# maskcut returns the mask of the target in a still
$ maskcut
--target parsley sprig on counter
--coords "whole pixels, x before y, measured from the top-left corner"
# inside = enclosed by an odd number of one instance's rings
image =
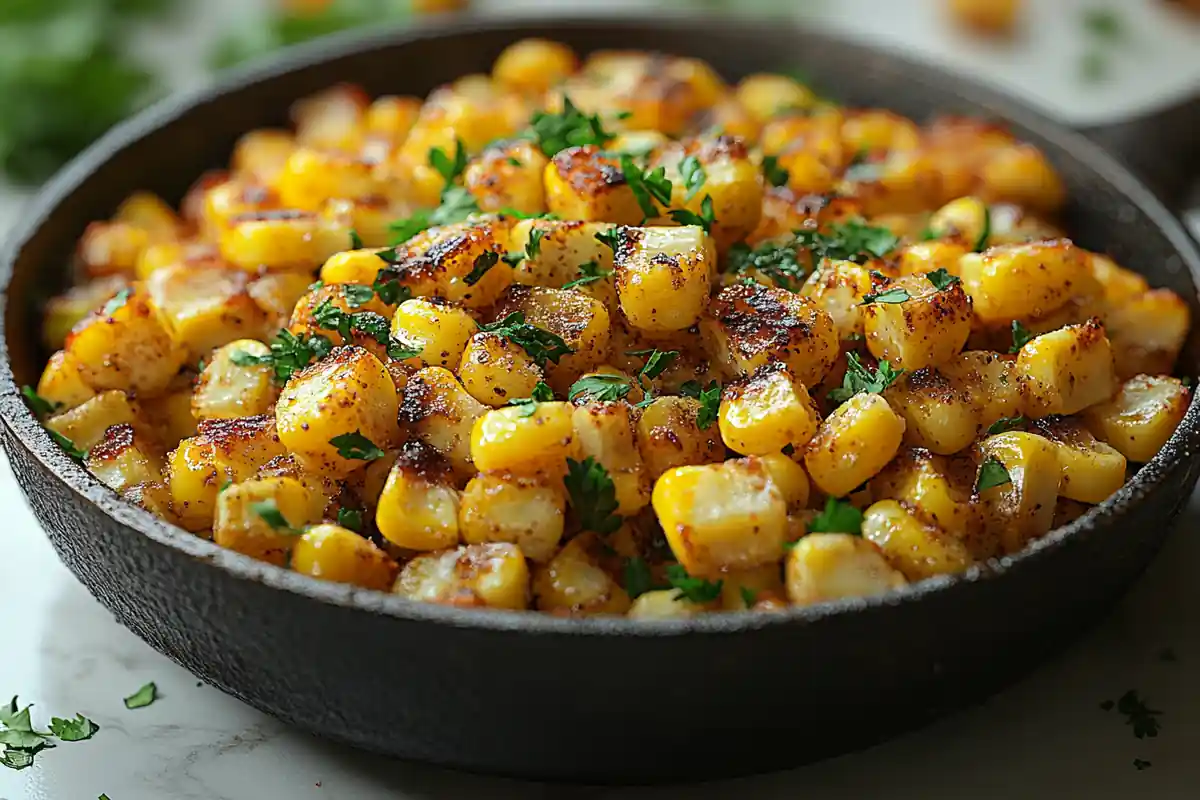
[[[0,755],[0,765],[15,770],[21,770],[33,765],[36,755],[46,749],[55,747],[56,742],[70,743],[89,740],[101,727],[80,713],[73,718],[51,717],[48,731],[38,731],[33,725],[30,711],[32,706],[20,707],[16,695],[9,703],[0,707],[0,746],[4,747]]]

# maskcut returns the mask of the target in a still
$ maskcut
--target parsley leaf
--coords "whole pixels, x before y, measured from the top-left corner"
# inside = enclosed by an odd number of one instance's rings
[[[694,156],[688,156],[679,163],[679,170],[686,192],[684,201],[689,203],[706,181],[707,175],[699,159]]]
[[[974,244],[973,250],[976,252],[982,252],[987,249],[988,243],[991,236],[992,224],[990,207],[985,204],[983,207],[984,215],[982,228],[979,236]]]
[[[292,526],[278,507],[276,501],[271,499],[250,503],[250,509],[275,531],[291,535],[298,535],[302,532]]]
[[[827,395],[833,403],[840,405],[858,393],[882,393],[904,373],[903,369],[895,370],[887,360],[880,360],[874,373],[865,367],[856,353],[850,352],[847,356],[847,368],[842,387],[831,390]]]
[[[701,407],[698,412],[696,421],[699,428],[703,430],[708,428],[718,419],[722,391],[720,385],[715,381],[710,382],[707,388],[702,388],[697,381],[689,380],[680,386],[680,395],[688,397],[692,397],[700,401]]]
[[[574,508],[583,528],[602,534],[611,534],[621,527],[622,521],[615,513],[618,507],[614,483],[606,469],[591,456],[581,461],[567,458],[568,471],[563,481],[569,496],[570,505]]]
[[[620,158],[621,169],[645,217],[650,218],[659,215],[659,209],[655,201],[664,206],[671,205],[672,182],[665,177],[665,168],[660,166],[650,172],[643,171],[628,154],[622,154]]]
[[[70,457],[77,460],[82,461],[87,458],[87,451],[79,449],[71,440],[56,431],[47,429],[50,436],[66,453]]]
[[[1012,346],[1009,351],[1010,354],[1018,353],[1034,336],[1024,325],[1017,320],[1013,320],[1011,325],[1012,339]]]
[[[520,160],[513,156],[508,156],[506,159],[506,163],[512,166],[518,167],[522,167],[524,165]]]
[[[1151,709],[1136,691],[1131,689],[1122,695],[1118,700],[1116,705],[1118,712],[1126,716],[1126,724],[1132,726],[1135,738],[1156,738],[1162,726],[1157,718],[1163,711]]]
[[[828,497],[823,512],[816,515],[809,523],[807,527],[809,532],[846,533],[860,535],[863,518],[861,511],[848,501],[841,499]]]
[[[1112,8],[1088,8],[1083,10],[1081,22],[1086,32],[1098,38],[1112,40],[1119,40],[1124,33],[1123,21],[1117,11]]]
[[[321,302],[313,312],[312,318],[319,328],[338,332],[342,339],[349,341],[354,331],[373,337],[378,343],[385,345],[389,344],[390,334],[390,322],[383,316],[371,311],[348,313],[336,307],[328,299]]]
[[[773,186],[777,187],[786,186],[790,178],[789,171],[778,165],[778,158],[775,156],[764,156],[762,164],[762,168],[765,179]]]
[[[887,304],[898,304],[913,299],[906,289],[898,287],[884,290],[880,293],[865,294],[861,303],[863,305],[874,303]]]
[[[653,579],[649,566],[645,560],[637,555],[626,559],[623,571],[624,587],[630,598],[634,599],[654,589]]]
[[[926,273],[926,276],[938,291],[943,291],[961,282],[960,278],[951,274],[944,268],[940,268],[932,272]]]
[[[363,512],[361,509],[343,507],[338,510],[337,517],[337,524],[344,528],[358,533],[362,532],[364,523]]]
[[[1024,416],[1019,415],[1011,418],[1002,418],[993,423],[987,430],[987,435],[995,435],[1016,429],[1020,427],[1024,424],[1025,420]]]
[[[14,770],[19,770],[32,766],[35,754],[47,746],[46,741],[40,741],[38,745],[34,747],[25,748],[7,747],[0,759],[0,764]]]
[[[827,234],[816,230],[805,230],[796,232],[796,244],[812,252],[815,264],[824,259],[845,260],[862,264],[870,257],[882,258],[896,248],[901,240],[887,228],[871,226],[860,219],[851,219],[844,222],[830,223]]]
[[[392,235],[392,241],[394,245],[402,244],[432,226],[428,213],[419,210],[410,217],[395,221],[389,224],[389,231]]]
[[[387,345],[387,352],[389,357],[394,360],[401,361],[422,355],[424,347],[410,346],[405,342],[395,338],[390,338]]]
[[[363,435],[361,431],[357,430],[352,433],[342,434],[329,439],[329,443],[336,447],[339,456],[345,459],[371,461],[385,457],[385,452]]]
[[[715,601],[720,595],[723,585],[723,579],[714,583],[702,578],[691,577],[681,564],[673,564],[666,567],[666,576],[671,586],[679,591],[678,599],[686,599],[694,603],[703,604]]]
[[[59,405],[48,400],[39,395],[31,386],[26,385],[20,390],[36,416],[43,416],[51,414],[57,410]]]
[[[329,355],[333,348],[331,341],[326,337],[318,335],[306,335],[296,336],[284,328],[270,345],[271,352],[266,355],[253,355],[244,351],[236,351],[231,356],[231,361],[238,366],[270,365],[273,369],[276,383],[285,383],[294,374],[315,361],[319,361]]]
[[[364,243],[357,231],[352,228],[349,233],[350,245],[351,250],[358,250],[364,248]]]
[[[101,309],[101,313],[105,316],[111,316],[118,310],[125,305],[132,293],[132,289],[128,288],[124,288],[115,295],[104,304]]]
[[[452,159],[441,147],[431,148],[428,155],[429,164],[443,177],[446,187],[450,187],[458,176],[465,170],[468,160],[466,150],[461,139],[455,138],[455,152]]]
[[[735,273],[758,272],[769,278],[777,285],[790,291],[796,291],[807,275],[809,270],[800,264],[796,250],[796,241],[790,240],[786,242],[765,242],[752,249],[744,242],[735,243],[727,253],[728,271]]]
[[[757,601],[757,593],[751,588],[747,586],[741,586],[739,589],[740,596],[745,606],[749,609],[755,605]]]
[[[150,682],[139,688],[136,692],[129,696],[124,698],[124,704],[127,709],[134,710],[149,706],[158,699],[156,683]]]
[[[369,286],[353,284],[345,284],[342,288],[342,292],[348,305],[352,308],[358,308],[370,302],[375,295],[374,290]]]
[[[463,279],[465,284],[469,286],[473,286],[481,280],[487,272],[499,262],[501,256],[496,251],[488,250],[476,257],[473,263],[473,268]]]
[[[580,111],[571,101],[569,97],[563,97],[563,111],[556,113],[538,111],[534,113],[530,122],[534,138],[544,154],[551,158],[562,150],[575,146],[596,145],[602,147],[614,138],[614,134],[605,130],[598,115],[587,115]]]
[[[554,214],[549,212],[539,213],[526,213],[511,207],[503,207],[496,213],[501,216],[510,217],[520,220],[529,219],[548,219],[553,220],[560,219]]]
[[[49,727],[51,733],[60,740],[66,742],[74,742],[90,739],[99,728],[95,722],[77,713],[75,719],[64,719],[52,716]]]
[[[615,226],[607,230],[596,233],[594,237],[595,239],[608,247],[612,250],[615,256],[623,239],[620,226]]]
[[[584,376],[575,382],[569,389],[568,399],[573,401],[582,396],[586,396],[591,400],[603,402],[614,402],[624,398],[632,391],[632,386],[624,376],[609,374],[593,374]]]
[[[989,457],[980,466],[975,488],[977,492],[982,492],[995,487],[1011,484],[1011,477],[1005,465],[994,457]]]
[[[376,278],[372,285],[373,290],[382,302],[388,305],[397,305],[412,298],[411,288],[400,283],[401,276],[394,263],[389,262],[389,266],[382,269],[377,273]],[[387,252],[392,259],[397,258],[394,250]],[[383,259],[384,253],[377,254]]]
[[[526,322],[524,312],[512,312],[501,320],[492,323],[479,326],[482,331],[495,333],[508,339],[524,349],[539,367],[544,367],[547,361],[557,364],[562,357],[573,352],[559,336]]]
[[[562,288],[565,290],[588,284],[609,277],[613,274],[613,270],[600,270],[597,261],[588,261],[581,264],[578,269],[580,278],[565,283]]]
[[[535,228],[530,231],[528,240],[525,249],[526,258],[531,260],[538,257],[540,253],[541,242],[544,237],[546,232],[544,230]]]
[[[536,412],[538,403],[554,401],[553,390],[545,383],[539,380],[535,385],[529,398],[514,398],[509,403],[510,406],[520,406],[521,410],[519,416],[523,418],[531,416]]]
[[[712,227],[715,221],[712,199],[710,195],[706,195],[701,203],[701,210],[699,214],[686,209],[677,209],[669,212],[670,218],[681,225],[687,226],[689,225],[701,227],[707,233],[711,233]]]

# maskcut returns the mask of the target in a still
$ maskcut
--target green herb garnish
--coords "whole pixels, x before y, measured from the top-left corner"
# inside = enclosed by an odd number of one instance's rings
[[[980,466],[975,488],[977,492],[982,492],[995,487],[1011,484],[1011,476],[1004,464],[994,457],[989,457]]]
[[[571,386],[568,393],[568,399],[573,401],[582,396],[586,396],[591,400],[602,402],[614,402],[625,398],[633,388],[628,379],[621,375],[603,374],[593,374],[582,377]]]
[[[429,164],[443,177],[447,188],[453,185],[455,180],[466,168],[468,161],[466,150],[461,139],[456,138],[454,156],[450,157],[442,148],[438,147],[431,148],[428,155]]]
[[[906,289],[898,287],[884,290],[884,292],[865,294],[861,303],[863,305],[875,303],[884,304],[898,304],[913,299]]]
[[[649,172],[642,170],[627,153],[619,158],[622,172],[636,199],[645,217],[650,218],[659,215],[659,209],[655,201],[665,207],[671,205],[672,183],[665,176],[665,168],[660,166]]]
[[[124,698],[124,704],[127,709],[134,710],[149,706],[158,699],[156,683],[151,682],[144,685],[131,695]]]
[[[951,274],[945,268],[940,268],[932,272],[926,273],[926,277],[934,286],[937,290],[942,291],[962,282],[960,278]]]
[[[790,176],[789,171],[780,166],[776,156],[764,156],[762,164],[762,168],[765,179],[773,186],[778,187],[787,185]]]
[[[357,533],[362,533],[364,525],[364,515],[362,509],[350,508],[339,508],[337,516],[337,524],[342,527]]]
[[[352,433],[342,434],[329,440],[329,443],[337,448],[338,455],[343,458],[353,460],[373,461],[384,457],[387,453],[365,437],[359,430]]]
[[[863,518],[861,511],[848,501],[838,498],[828,497],[823,512],[816,515],[809,523],[806,529],[810,532],[843,533],[860,535]]]
[[[592,145],[603,147],[616,136],[605,129],[598,115],[586,115],[577,108],[568,97],[563,97],[563,111],[556,113],[538,111],[534,113],[530,123],[535,140],[544,154],[551,158],[561,151],[570,147]]]
[[[652,574],[646,561],[638,556],[627,558],[624,565],[624,587],[630,598],[634,599],[654,589]]]
[[[1016,320],[1013,320],[1011,325],[1012,341],[1012,345],[1009,351],[1010,354],[1018,353],[1030,340],[1034,338],[1034,334],[1027,329],[1023,324]]]
[[[93,721],[78,713],[74,719],[67,719],[52,717],[50,723],[50,732],[63,742],[70,742],[83,741],[89,739],[99,730],[99,726]]]
[[[680,386],[680,395],[697,399],[702,404],[697,413],[697,426],[702,430],[707,429],[718,419],[722,390],[720,385],[715,381],[711,381],[707,388],[701,388],[699,382],[690,379]]]
[[[291,535],[299,535],[301,531],[293,527],[282,513],[274,499],[269,499],[261,501],[250,503],[250,509],[274,531]]]
[[[500,258],[500,254],[495,251],[488,250],[476,257],[473,263],[473,268],[463,279],[465,284],[469,286],[473,286],[481,280],[487,272],[499,262]]]
[[[858,393],[881,393],[894,383],[906,370],[895,370],[887,360],[880,360],[874,373],[865,367],[856,353],[850,352],[847,356],[847,368],[842,387],[831,390],[827,396],[833,403],[840,405]]]
[[[70,457],[83,462],[87,457],[87,451],[79,448],[69,439],[56,431],[47,429],[50,436],[66,453]]]
[[[1014,430],[1022,426],[1026,421],[1024,416],[1018,415],[1019,416],[1008,418],[1002,418],[993,423],[987,430],[987,435],[995,435]]]
[[[679,170],[686,192],[684,201],[689,203],[706,181],[707,175],[699,159],[694,156],[688,156],[679,163]]]
[[[697,604],[706,604],[714,601],[720,596],[723,585],[723,580],[712,582],[705,579],[690,576],[684,567],[679,564],[673,564],[666,567],[666,576],[671,586],[680,592],[676,600],[685,599]]]
[[[573,352],[559,336],[526,322],[524,312],[512,312],[501,320],[492,323],[479,326],[482,331],[495,333],[508,339],[524,349],[539,367],[544,367],[547,361],[557,364],[562,357]]]
[[[315,361],[319,361],[329,355],[333,348],[331,341],[326,337],[319,335],[304,335],[296,336],[284,328],[270,345],[270,353],[265,355],[253,355],[244,351],[236,351],[231,356],[231,361],[238,366],[270,365],[273,369],[275,382],[282,385],[296,373]]]
[[[529,398],[513,398],[508,405],[520,407],[519,416],[523,418],[531,416],[535,413],[539,403],[553,401],[554,397],[553,390],[544,382],[538,381],[534,387]]]
[[[596,261],[588,261],[583,263],[579,266],[578,271],[581,277],[563,284],[563,289],[569,289],[595,282],[611,276],[613,274],[613,270],[601,270]]]
[[[575,510],[583,529],[594,531],[600,534],[611,534],[621,527],[622,519],[615,513],[618,507],[614,484],[607,470],[591,456],[581,461],[567,458],[568,471],[563,481],[569,497],[570,504]]]
[[[715,221],[712,199],[710,195],[706,195],[701,202],[701,209],[699,214],[687,209],[677,209],[669,212],[669,217],[680,225],[701,227],[705,232],[710,234]]]
[[[45,416],[53,413],[59,408],[59,404],[51,402],[38,394],[31,386],[26,385],[20,390],[36,416]]]
[[[757,601],[757,593],[752,588],[745,586],[739,587],[739,592],[742,600],[747,609],[753,608]]]
[[[349,233],[350,243],[350,249],[355,250],[364,249],[364,243],[357,231],[352,228]]]
[[[779,286],[790,291],[797,291],[808,273],[807,267],[801,265],[797,255],[795,239],[784,242],[765,242],[752,249],[744,242],[735,243],[727,252],[728,271],[738,274],[754,271],[766,276]]]

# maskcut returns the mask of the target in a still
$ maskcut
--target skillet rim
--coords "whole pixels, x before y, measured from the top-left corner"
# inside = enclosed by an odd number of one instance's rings
[[[853,613],[875,613],[1001,577],[1022,564],[1096,535],[1115,535],[1123,517],[1186,467],[1193,452],[1200,450],[1200,404],[1194,396],[1186,415],[1164,447],[1112,496],[1081,517],[1035,541],[1019,553],[974,566],[960,575],[935,577],[883,595],[840,600],[770,612],[728,612],[678,620],[633,620],[623,617],[563,618],[540,612],[459,608],[410,600],[386,593],[318,580],[241,555],[179,528],[120,498],[57,446],[26,405],[14,379],[8,348],[6,317],[15,263],[49,216],[116,153],[138,146],[141,139],[206,104],[296,70],[360,52],[487,31],[520,31],[532,28],[586,29],[594,26],[689,29],[698,34],[734,27],[746,34],[779,35],[779,21],[755,21],[660,10],[615,16],[590,14],[547,16],[529,12],[499,16],[475,15],[389,27],[369,34],[353,30],[290,49],[269,60],[228,72],[207,86],[166,97],[110,130],[69,163],[42,187],[0,249],[0,417],[17,442],[82,501],[157,544],[242,579],[319,602],[413,622],[428,622],[483,631],[532,633],[541,636],[656,637],[733,635],[765,628],[813,624]],[[1141,211],[1171,244],[1200,294],[1200,253],[1180,223],[1146,186],[1092,140],[999,90],[884,47],[864,44],[788,21],[789,30],[835,42],[839,46],[894,62],[924,91],[968,101],[985,114],[1019,125],[1061,148]]]

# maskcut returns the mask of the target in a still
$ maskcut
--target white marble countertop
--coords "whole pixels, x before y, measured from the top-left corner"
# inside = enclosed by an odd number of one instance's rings
[[[5,463],[0,468],[0,598],[0,703],[13,694],[34,705],[35,723],[80,712],[102,726],[93,739],[41,752],[34,767],[18,772],[0,768],[0,800],[89,800],[103,793],[113,800],[417,800],[472,798],[675,798],[816,798],[1011,798],[1019,792],[1031,800],[1087,796],[1098,800],[1150,796],[1164,800],[1195,797],[1200,781],[1200,681],[1195,678],[1200,660],[1200,582],[1194,578],[1200,559],[1200,500],[1194,499],[1160,558],[1117,609],[1059,658],[1022,682],[978,707],[868,751],[773,775],[686,788],[603,789],[548,786],[474,776],[360,754],[295,731],[205,685],[120,627],[59,562],[29,513]],[[1050,11],[1073,15],[1084,3],[1068,0],[1034,2],[1034,32],[1025,46],[971,46],[947,41],[932,0],[816,0],[797,4],[797,12],[856,35],[908,48],[999,83],[1078,123],[1149,106],[1200,82],[1200,31],[1182,28],[1152,0],[1121,3],[1137,21],[1138,40],[1147,43],[1118,81],[1091,94],[1073,95],[1062,54],[1078,51],[1077,30]],[[1162,713],[1160,737],[1138,740],[1116,711],[1103,712],[1098,704],[1134,688]],[[193,84],[201,48],[148,37],[147,51],[170,57],[174,85]],[[214,29],[223,15],[243,12],[246,0],[209,0],[187,27],[195,36]],[[146,709],[126,711],[121,699],[148,681],[156,682],[162,698]],[[0,229],[6,227],[22,195],[0,192]],[[553,0],[507,0],[508,7],[548,5]],[[1152,766],[1138,771],[1133,759],[1146,759]]]

